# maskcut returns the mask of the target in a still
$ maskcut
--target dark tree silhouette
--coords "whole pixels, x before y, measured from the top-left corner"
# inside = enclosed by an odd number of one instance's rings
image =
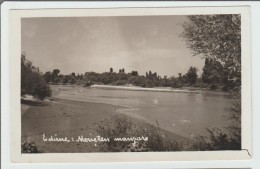
[[[32,65],[32,62],[26,59],[26,56],[24,52],[21,57],[21,95],[28,94],[38,97],[40,99],[42,99],[46,97],[47,96],[51,96],[51,92],[50,88],[47,84],[44,77],[43,76],[39,70],[39,69]]]
[[[205,58],[209,58],[213,60],[219,61],[222,65],[228,69],[230,79],[232,78],[236,80],[240,79],[241,65],[241,16],[237,14],[230,14],[228,15],[201,15],[187,16],[187,21],[183,24],[184,30],[182,36],[186,41],[187,47],[191,49],[194,55],[198,55]]]
[[[190,67],[187,73],[185,74],[187,83],[191,84],[195,84],[197,80],[198,74],[197,76],[197,71],[198,71],[196,67]]]

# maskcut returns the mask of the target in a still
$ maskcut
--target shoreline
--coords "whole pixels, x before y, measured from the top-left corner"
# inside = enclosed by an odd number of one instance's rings
[[[104,150],[102,151],[98,149],[98,147],[91,143],[87,144],[81,143],[56,142],[54,143],[43,141],[43,137],[42,133],[48,136],[54,135],[56,134],[60,137],[76,138],[82,135],[88,137],[94,136],[100,134],[93,128],[97,122],[97,124],[101,122],[107,118],[111,118],[112,116],[116,114],[120,115],[121,114],[114,110],[123,108],[124,107],[112,105],[101,103],[96,103],[84,101],[75,100],[58,98],[55,97],[55,102],[46,102],[47,106],[34,106],[30,105],[22,104],[22,119],[23,125],[21,134],[24,141],[28,139],[36,143],[39,150],[45,153],[82,152],[82,153],[103,152],[111,152]],[[162,128],[158,128],[162,137],[167,136],[171,141],[175,141],[190,142],[189,138],[187,138],[171,131],[166,130]],[[135,118],[131,116],[126,115],[129,119],[133,120],[134,124],[141,127],[156,127],[156,126],[141,119]],[[63,150],[63,148],[66,143],[67,148]],[[45,124],[43,126],[38,124]]]
[[[162,92],[179,93],[186,93],[201,94],[205,94],[222,95],[229,95],[231,94],[227,92],[217,91],[212,91],[205,89],[189,88],[191,89],[179,89],[167,87],[148,88],[145,88],[137,86],[122,86],[104,85],[93,85],[88,88],[96,88],[108,90],[121,90],[138,91],[145,91],[158,92]]]

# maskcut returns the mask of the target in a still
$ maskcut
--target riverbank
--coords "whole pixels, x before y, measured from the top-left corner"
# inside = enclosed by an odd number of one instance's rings
[[[93,85],[89,87],[92,88],[97,88],[109,90],[121,90],[138,91],[143,91],[160,92],[164,92],[181,93],[186,93],[203,94],[221,95],[230,95],[230,93],[226,92],[224,92],[217,90],[216,91],[210,90],[203,88],[199,88],[191,87],[182,89],[180,88],[162,87],[146,88],[138,86],[123,86],[105,85]]]
[[[47,153],[58,153],[89,152],[100,152],[100,144],[88,142],[89,143],[79,142],[63,142],[55,141],[51,142],[47,141],[44,141],[43,136],[47,138],[53,137],[58,138],[63,138],[76,139],[81,136],[86,137],[95,137],[100,134],[95,129],[96,124],[102,124],[102,120],[111,118],[113,115],[117,114],[117,111],[126,107],[112,105],[108,104],[87,102],[83,101],[80,101],[61,99],[56,98],[52,101],[41,101],[45,104],[39,105],[30,105],[22,104],[22,141],[34,142],[40,152]],[[162,130],[161,129],[162,135],[166,135],[174,141],[180,140],[185,138],[175,134]],[[136,119],[132,119],[137,126],[140,125],[140,126],[136,128],[141,128],[141,126],[151,125]],[[108,130],[110,126],[106,126]]]

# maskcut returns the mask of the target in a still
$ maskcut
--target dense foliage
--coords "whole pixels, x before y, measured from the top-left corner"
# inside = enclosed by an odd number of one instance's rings
[[[240,78],[238,79],[239,78],[231,79],[230,78],[230,73],[227,67],[223,66],[219,61],[212,59],[206,58],[205,60],[205,64],[203,68],[202,79],[203,82],[208,84],[212,86],[221,87],[222,91],[226,91],[234,89],[239,89],[241,84],[240,75],[235,76]]]
[[[167,136],[166,132],[163,132],[159,125],[157,120],[157,126],[154,126],[140,122],[137,122],[125,115],[121,114],[115,114],[110,117],[108,117],[96,124],[94,128],[98,135],[100,135],[106,138],[110,138],[110,142],[106,142],[102,145],[99,145],[100,151],[104,152],[108,151],[110,152],[131,151],[135,152],[160,151],[195,151],[230,150],[241,150],[241,127],[239,122],[240,120],[241,110],[239,105],[236,107],[232,107],[232,113],[227,113],[229,114],[227,119],[230,123],[226,128],[222,129],[217,128],[209,129],[205,129],[208,131],[208,135],[198,135],[190,139],[179,138]],[[148,141],[138,141],[135,147],[131,142],[119,142],[112,140],[115,136],[117,137],[126,138],[134,136],[143,136],[148,138]]]
[[[32,95],[39,98],[40,99],[42,99],[48,96],[51,96],[51,91],[49,86],[46,82],[38,68],[32,65],[32,62],[26,59],[26,55],[24,54],[22,54],[21,59],[21,95],[28,94]]]
[[[44,74],[45,81],[51,84],[84,84],[87,86],[94,84],[98,84],[121,85],[131,85],[145,87],[179,87],[188,86],[196,84],[197,78],[198,78],[197,71],[197,67],[190,67],[185,75],[178,77],[173,76],[169,78],[167,76],[161,77],[156,72],[152,73],[152,71],[147,72],[145,76],[139,75],[137,71],[133,71],[129,73],[126,73],[123,71],[118,72],[118,73],[110,71],[110,72],[99,73],[93,72],[87,72],[83,75],[84,74],[77,74],[73,72],[68,75],[58,74],[60,73],[59,69],[55,69],[51,72],[49,71]]]
[[[110,138],[110,142],[106,142],[102,145],[99,146],[101,152],[102,151],[119,152],[124,151],[129,152],[129,151],[133,152],[166,151],[178,151],[183,150],[182,144],[183,140],[176,140],[178,139],[173,140],[168,137],[165,133],[161,131],[158,122],[156,127],[154,126],[140,122],[136,122],[132,119],[125,115],[121,114],[115,114],[110,117],[106,118],[95,125],[95,130],[97,134],[102,136],[106,138]],[[141,140],[143,141],[137,141],[135,145],[131,144],[134,142],[120,142],[114,141],[115,136],[120,138],[135,137],[147,137],[148,139],[147,141]]]
[[[187,47],[191,49],[194,55],[198,55],[204,58],[206,58],[205,65],[203,69],[203,80],[208,83],[221,83],[225,84],[229,81],[234,83],[233,87],[240,87],[241,83],[241,20],[241,16],[237,14],[231,15],[198,15],[188,16],[187,20],[183,26],[184,30],[182,35],[186,41]],[[231,88],[229,84],[227,88]]]

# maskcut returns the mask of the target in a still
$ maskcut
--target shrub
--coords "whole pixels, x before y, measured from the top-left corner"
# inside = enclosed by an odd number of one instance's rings
[[[210,86],[210,90],[216,90],[217,89],[217,85],[213,84]]]
[[[238,93],[238,100],[234,101],[231,107],[227,109],[227,115],[225,118],[229,125],[225,128],[220,129],[220,128],[207,129],[209,135],[205,136],[201,136],[195,137],[192,143],[191,148],[193,150],[197,150],[201,151],[208,150],[241,150],[241,103],[240,96]]]
[[[31,61],[27,60],[25,54],[22,54],[21,61],[21,95],[28,94],[30,94],[41,99],[51,95],[52,94],[49,86],[46,82],[45,79],[40,72],[38,68],[33,66]]]
[[[129,82],[126,80],[117,80],[117,81],[110,83],[113,85],[125,85]]]
[[[239,93],[236,97],[239,98],[235,101],[234,101],[231,107],[226,110],[229,112],[226,118],[227,121],[228,119],[229,124],[228,128],[227,126],[226,128],[230,137],[230,142],[233,150],[234,149],[241,149],[241,97]]]
[[[220,129],[218,128],[214,128],[212,129],[207,129],[208,133],[209,133],[209,137],[210,141],[208,145],[209,146],[209,150],[225,150],[229,148],[229,142],[227,134],[223,133],[224,132]]]
[[[209,144],[207,140],[207,137],[205,136],[198,136],[194,138],[193,137],[192,143],[188,149],[190,150],[197,151],[204,151],[209,150]]]
[[[24,141],[21,146],[21,149],[22,153],[40,153],[40,152],[37,148],[34,142],[32,141]]]
[[[184,86],[182,82],[177,80],[175,81],[171,84],[172,89],[173,88],[182,88]]]
[[[226,91],[225,92],[229,90],[229,87],[226,85],[222,87],[222,91]]]
[[[95,131],[101,136],[106,138],[110,138],[110,142],[105,142],[103,146],[100,146],[101,151],[109,151],[113,152],[128,151],[134,151],[138,152],[145,151],[174,151],[181,150],[182,148],[180,143],[175,141],[170,140],[168,137],[159,130],[159,126],[156,127],[148,124],[132,122],[134,121],[125,115],[119,114],[115,114],[110,117],[106,118],[95,125]],[[114,138],[133,137],[138,137],[140,136],[148,137],[148,141],[138,141],[137,146],[132,146],[132,142],[118,142],[113,140]]]

